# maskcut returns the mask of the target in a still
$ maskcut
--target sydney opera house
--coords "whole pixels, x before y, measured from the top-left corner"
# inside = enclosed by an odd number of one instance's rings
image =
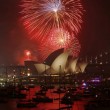
[[[86,60],[82,60],[79,58],[71,56],[69,51],[64,51],[64,49],[58,49],[49,55],[45,60],[46,61],[40,62],[28,60],[24,61],[24,65],[19,65],[15,66],[13,65],[6,67],[8,66],[2,66],[1,69],[1,73],[5,73],[3,72],[7,73],[3,75],[1,74],[5,79],[4,80],[5,82],[6,76],[10,82],[14,82],[13,81],[16,76],[17,81],[16,82],[22,81],[24,84],[29,82],[30,83],[37,83],[41,84],[42,83],[44,84],[45,82],[52,83],[58,83],[59,79],[59,77],[65,79],[66,82],[69,82],[70,79],[69,78],[71,77],[73,81],[73,79],[72,77],[77,74],[81,74],[85,72],[85,68],[86,68],[88,64]],[[51,80],[51,81],[49,80],[50,78]],[[28,80],[29,79],[31,80]]]
[[[76,76],[74,75],[85,73],[85,68],[87,67],[88,63],[85,59],[83,59],[76,57],[71,56],[69,51],[64,51],[64,49],[59,49],[57,50],[52,53],[42,62],[40,62],[28,60],[24,62],[25,66],[25,67],[30,69],[30,79],[35,80],[39,83],[41,84],[42,83],[46,83],[44,82],[51,83],[58,83],[59,79],[59,75],[61,79],[62,78],[66,80],[66,82],[69,82],[70,81],[70,77],[73,79],[72,77]],[[51,78],[51,82],[50,80]]]
[[[39,76],[38,80],[45,80],[45,78],[49,79],[50,77],[50,75],[53,79],[57,79],[57,82],[59,77],[59,76],[64,77],[68,79],[69,80],[71,80],[67,78],[73,78],[71,79],[73,80],[77,77],[78,80],[85,80],[90,78],[99,76],[108,77],[107,75],[109,75],[110,67],[109,69],[110,63],[105,62],[108,57],[107,54],[103,54],[99,55],[99,58],[98,55],[96,60],[96,57],[89,58],[85,57],[75,57],[71,56],[69,52],[67,51],[62,50],[64,49],[59,49],[50,54],[45,60],[46,61],[41,62],[31,61],[25,61],[25,66],[31,69],[32,71],[32,75],[35,76]]]
[[[60,54],[53,60],[49,66],[48,64],[48,60],[47,62],[34,64],[36,69],[39,75],[40,74],[45,74],[50,75],[48,74],[55,75],[64,74],[66,75],[71,73],[74,74],[82,73],[84,72],[86,67],[88,63],[86,61],[82,61],[77,58],[73,58],[73,57],[69,55],[69,52],[64,52]]]

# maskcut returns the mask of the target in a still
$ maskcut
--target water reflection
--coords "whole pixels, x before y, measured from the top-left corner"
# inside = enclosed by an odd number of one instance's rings
[[[17,108],[16,106],[16,102],[20,100],[18,99],[11,99],[7,102],[9,103],[4,104],[0,104],[0,110],[58,110],[59,106],[59,100],[54,100],[58,98],[59,98],[59,94],[56,94],[52,92],[56,89],[49,89],[46,93],[47,96],[54,99],[53,102],[54,103],[42,103],[36,104],[38,105],[34,108]],[[74,101],[74,104],[72,104],[72,108],[70,109],[65,109],[68,110],[84,110],[84,105],[87,103],[88,99],[83,99],[79,101]],[[40,90],[40,87],[34,87],[36,88],[32,88],[27,92],[28,91],[23,91],[23,92],[28,94],[26,98],[27,99],[28,99],[32,98],[35,94],[35,92]],[[62,104],[60,104],[60,107],[65,107],[68,105]],[[64,95],[64,93],[60,94],[60,95],[61,99]],[[63,108],[62,110],[64,110]]]

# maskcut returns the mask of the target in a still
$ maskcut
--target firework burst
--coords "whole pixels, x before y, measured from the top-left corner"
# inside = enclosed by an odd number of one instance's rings
[[[57,28],[63,28],[63,29],[68,31],[71,36],[75,35],[80,31],[81,27],[83,11],[83,6],[82,8],[81,0],[21,0],[21,5],[20,5],[22,9],[21,12],[22,16],[21,19],[25,27],[29,34],[31,39],[43,40],[49,36],[51,30],[53,30]]]
[[[49,38],[48,39],[49,44],[50,42],[52,46],[52,47],[61,48],[68,47],[70,44],[72,39],[69,33],[66,31],[62,29],[54,29],[50,34]],[[52,42],[53,43],[51,43],[51,42]]]
[[[70,52],[73,57],[77,57],[79,55],[80,49],[81,47],[77,38],[73,37],[70,36],[68,32],[62,29],[57,29],[53,31],[52,30],[52,34],[50,31],[50,35],[45,41],[45,42],[40,45],[39,46],[39,53],[41,53],[42,60],[45,60],[50,54],[56,50],[61,49],[59,48],[64,48],[64,51],[68,51],[66,50],[70,51]]]

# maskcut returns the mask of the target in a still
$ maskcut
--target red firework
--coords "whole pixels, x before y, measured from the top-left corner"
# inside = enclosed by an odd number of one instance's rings
[[[45,60],[50,54],[56,50],[61,49],[59,48],[64,48],[65,51],[69,50],[70,51],[72,56],[75,57],[77,57],[79,55],[80,49],[81,47],[77,38],[73,37],[70,36],[68,32],[61,29],[59,29],[52,31],[52,32],[49,37],[44,41],[46,42],[42,42],[40,46],[39,44],[39,51],[41,54],[42,59]]]
[[[83,7],[81,3],[81,0],[22,0],[21,5],[20,5],[22,9],[21,10],[21,15],[22,15],[21,19],[23,23],[24,26],[29,34],[31,39],[36,39],[38,41],[39,38],[41,40],[48,36],[51,30],[55,28],[63,28],[63,29],[68,31],[71,36],[75,35],[80,31],[81,27],[83,11]]]

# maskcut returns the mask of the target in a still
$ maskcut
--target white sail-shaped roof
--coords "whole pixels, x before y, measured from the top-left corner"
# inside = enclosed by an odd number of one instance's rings
[[[42,64],[35,64],[35,68],[36,68],[39,74],[43,72],[49,68],[51,67],[45,64],[41,63]]]
[[[75,72],[76,65],[78,60],[78,58],[74,59],[72,59],[69,63],[69,68],[71,72]]]
[[[66,64],[69,54],[69,52],[65,52],[61,54],[53,61],[53,62],[51,66],[57,73],[62,72],[64,72]]]
[[[57,72],[51,67],[47,69],[46,72],[47,75],[57,74]],[[42,73],[45,74],[45,71]]]
[[[81,62],[80,64],[79,62],[79,67],[80,67],[82,74],[84,72],[86,67],[87,67],[88,63],[86,62]]]
[[[75,68],[75,72],[73,73],[77,74],[82,72],[80,67],[78,63],[77,63]]]
[[[77,62],[76,68],[76,72],[79,72],[83,73],[84,72],[86,67],[87,67],[88,63],[85,61],[79,61],[81,62]]]

